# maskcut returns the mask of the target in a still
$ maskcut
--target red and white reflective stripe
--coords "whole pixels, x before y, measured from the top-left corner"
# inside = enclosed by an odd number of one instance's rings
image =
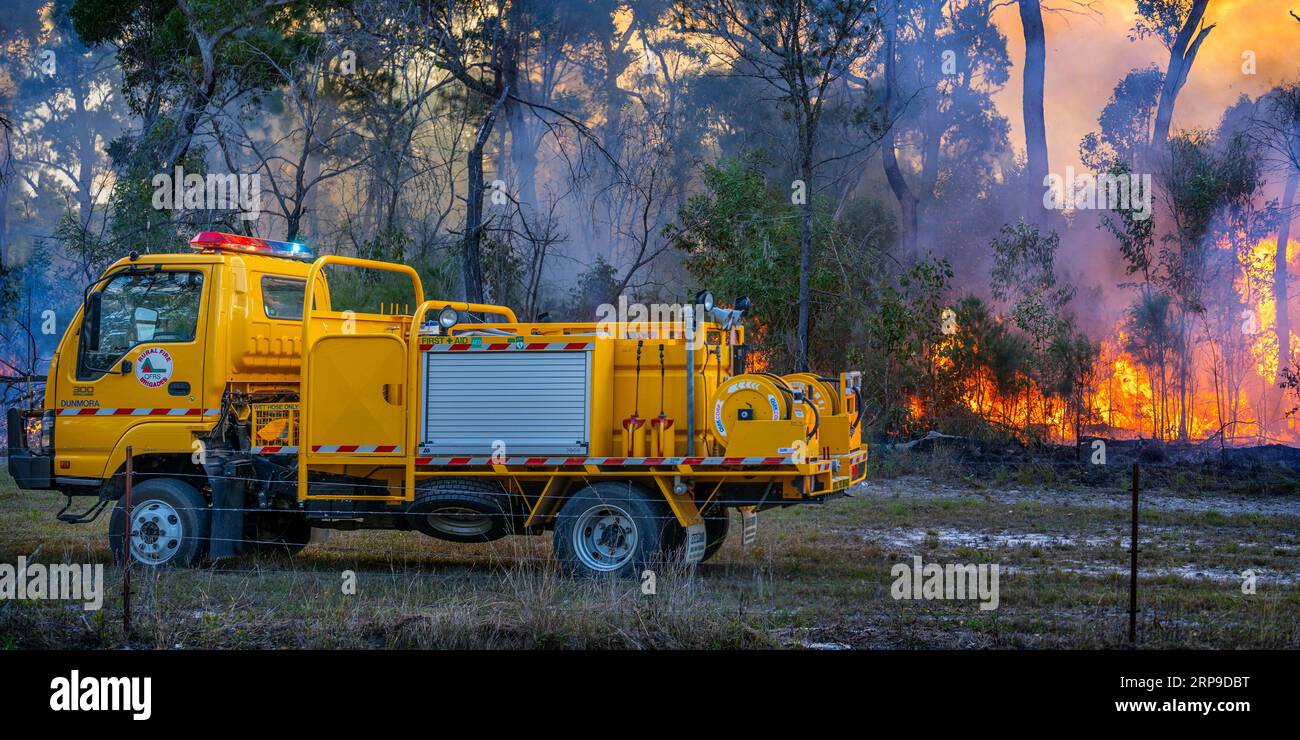
[[[401,453],[401,447],[394,445],[313,445],[311,451],[321,453],[345,453],[349,454],[356,453],[362,454],[383,453]]]
[[[494,465],[513,467],[566,467],[599,466],[623,467],[644,466],[741,467],[795,465],[796,461],[790,457],[585,457],[578,456],[560,457],[526,457],[520,456],[495,459],[491,456],[455,456],[449,457],[417,456],[414,463],[419,466],[442,467],[488,467]],[[401,447],[393,445],[313,445],[313,453],[376,454],[401,453]],[[252,454],[298,454],[298,446],[254,446],[249,449]],[[844,464],[843,458],[814,460],[818,470],[830,469],[837,461]],[[857,452],[848,456],[848,465],[860,464],[866,460],[866,452]]]
[[[416,465],[447,467],[469,467],[495,465],[532,467],[553,466],[677,466],[767,466],[796,464],[792,458],[784,457],[565,457],[511,457],[495,460],[491,457],[429,457],[416,457]]]
[[[421,351],[444,351],[448,352],[469,351],[581,351],[590,350],[595,344],[591,342],[485,342],[477,344],[467,343],[441,343],[437,344],[421,343],[420,347]]]
[[[79,408],[64,408],[59,411],[59,416],[203,416],[216,415],[220,414],[220,409],[150,408],[132,408],[83,407]]]
[[[311,451],[321,453],[372,454],[401,453],[401,447],[394,445],[313,445]],[[300,448],[296,446],[252,446],[249,451],[254,454],[297,454]]]

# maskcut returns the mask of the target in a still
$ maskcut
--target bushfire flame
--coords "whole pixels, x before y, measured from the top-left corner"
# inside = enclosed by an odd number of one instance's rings
[[[962,379],[961,404],[987,422],[1023,436],[1066,443],[1091,436],[1213,442],[1229,445],[1300,442],[1300,432],[1278,385],[1277,305],[1272,289],[1277,244],[1273,238],[1257,242],[1242,256],[1233,287],[1241,307],[1239,315],[1224,317],[1219,327],[1212,326],[1210,317],[1199,317],[1191,336],[1190,375],[1187,389],[1178,388],[1176,357],[1172,351],[1163,364],[1145,363],[1133,353],[1122,319],[1102,339],[1087,388],[1077,403],[1049,394],[1021,374],[1012,393],[1000,392],[996,381],[983,366]],[[961,338],[960,328],[933,349],[932,367],[941,370],[952,368],[949,350]],[[1300,249],[1300,243],[1293,239],[1286,250],[1289,273]],[[908,402],[914,420],[925,414],[925,404],[915,397]],[[1300,344],[1300,337],[1289,331],[1292,353]]]

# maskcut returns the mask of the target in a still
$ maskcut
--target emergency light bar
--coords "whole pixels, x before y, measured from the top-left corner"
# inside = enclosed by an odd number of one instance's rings
[[[198,233],[190,242],[191,248],[249,252],[271,256],[307,259],[313,259],[314,255],[307,247],[299,243],[278,241],[212,231]]]

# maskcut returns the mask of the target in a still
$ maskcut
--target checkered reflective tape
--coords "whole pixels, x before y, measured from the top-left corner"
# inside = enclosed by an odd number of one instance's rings
[[[690,466],[707,467],[730,466],[765,466],[794,464],[793,459],[785,457],[511,457],[495,460],[489,456],[477,457],[466,456],[458,457],[428,457],[416,457],[416,465],[443,467],[470,467],[496,465],[519,467],[608,466]]]
[[[402,447],[394,445],[312,445],[312,451],[318,453],[367,454],[377,454],[400,453]],[[296,446],[252,446],[249,451],[254,454],[296,454],[300,448]]]
[[[525,457],[519,456],[495,459],[490,456],[416,456],[415,465],[434,467],[486,467],[496,465],[511,467],[652,466],[728,467],[794,465],[796,461],[789,457],[584,457],[578,456],[556,457]],[[393,445],[313,445],[313,453],[378,454],[401,453],[401,447]],[[254,446],[249,449],[252,454],[296,454],[300,448],[293,446]],[[831,469],[840,460],[816,460],[819,469]],[[854,453],[847,462],[851,465],[865,461],[865,453]]]
[[[595,343],[587,342],[521,342],[517,341],[503,342],[481,342],[476,344],[467,342],[447,343],[433,343],[421,340],[420,351],[455,352],[476,351],[584,351],[592,348]]]
[[[59,411],[59,416],[205,416],[216,415],[220,414],[220,409],[174,408],[133,408],[84,407],[80,408],[66,408]]]

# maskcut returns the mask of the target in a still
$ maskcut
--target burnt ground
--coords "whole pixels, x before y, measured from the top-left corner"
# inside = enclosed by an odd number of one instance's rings
[[[1104,466],[1084,466],[1058,451],[1000,459],[912,449],[877,454],[871,481],[832,503],[762,513],[756,543],[745,549],[734,535],[715,559],[694,572],[660,572],[653,597],[643,594],[637,583],[596,583],[559,578],[549,564],[550,539],[515,537],[480,546],[439,542],[414,533],[340,532],[295,557],[250,555],[221,565],[135,576],[135,633],[128,639],[121,632],[120,576],[107,550],[104,521],[76,528],[52,520],[61,503],[54,495],[18,491],[0,476],[0,563],[35,553],[37,560],[105,563],[110,594],[96,613],[62,601],[0,602],[0,646],[47,648],[145,647],[158,649],[319,647],[728,648],[1099,648],[1123,646],[1127,623],[1128,463],[1122,451]],[[1300,501],[1287,466],[1273,461],[1171,460],[1144,462],[1141,513],[1140,643],[1147,648],[1300,648]],[[983,611],[976,600],[894,600],[892,567],[920,555],[926,563],[999,565],[999,608]],[[357,576],[355,595],[340,588],[348,570]],[[1255,593],[1243,593],[1244,571],[1254,573]]]

